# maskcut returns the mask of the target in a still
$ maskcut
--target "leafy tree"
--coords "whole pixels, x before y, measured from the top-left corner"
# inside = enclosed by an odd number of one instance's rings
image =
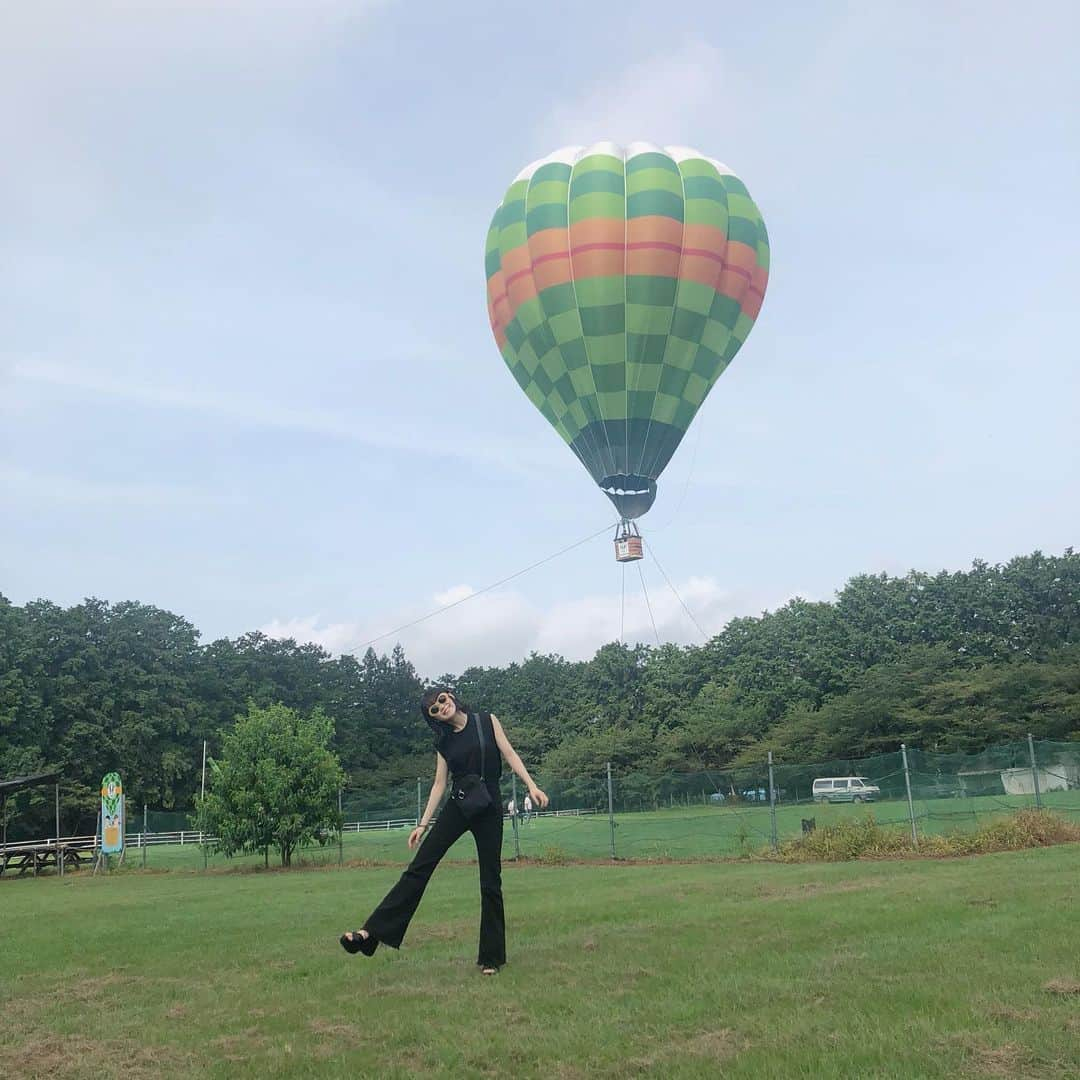
[[[245,715],[238,717],[234,729],[223,736],[221,755],[212,762],[210,792],[198,803],[200,828],[217,836],[224,854],[262,851],[267,859],[271,846],[279,852],[283,866],[289,866],[297,846],[317,840],[322,844],[341,824],[336,801],[345,777],[330,746],[333,735],[333,724],[318,710],[307,718],[279,703],[264,708],[251,702]]]
[[[687,772],[760,762],[768,750],[791,762],[891,751],[900,740],[934,752],[969,752],[1031,732],[1054,740],[1080,737],[1076,681],[1080,655],[1080,554],[1070,549],[1055,557],[1037,551],[995,566],[976,561],[967,571],[853,576],[831,603],[796,600],[758,617],[734,619],[704,647],[606,645],[584,663],[538,653],[504,667],[473,667],[445,678],[475,707],[495,709],[531,767],[593,772],[611,759],[619,770]],[[41,599],[18,607],[0,597],[0,775],[10,776],[54,766],[63,769],[62,814],[65,827],[85,833],[93,827],[100,777],[115,768],[122,774],[131,805],[190,807],[198,782],[201,742],[206,739],[215,758],[247,701],[265,709],[277,702],[306,716],[319,709],[334,721],[333,747],[350,779],[350,807],[365,810],[400,804],[403,789],[431,773],[431,736],[415,710],[423,682],[402,650],[334,658],[320,647],[253,633],[201,646],[197,630],[181,617],[148,605],[90,599],[66,609]],[[17,824],[43,832],[52,820],[43,795],[20,795]]]
[[[731,762],[748,748],[755,745],[768,726],[766,708],[761,701],[746,697],[733,687],[710,682],[702,689],[693,702],[676,713],[670,728],[657,743],[658,763],[663,769],[675,771],[689,769],[693,771]]]
[[[584,674],[582,689],[589,706],[595,709],[595,716],[604,724],[630,728],[641,712],[644,702],[644,667],[649,650],[646,646],[612,642],[601,647],[587,666]]]

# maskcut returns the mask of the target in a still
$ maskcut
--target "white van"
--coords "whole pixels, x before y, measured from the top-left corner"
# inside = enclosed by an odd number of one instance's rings
[[[849,777],[821,778],[813,780],[812,794],[815,802],[859,802],[874,801],[880,797],[880,788],[866,777],[850,776]]]

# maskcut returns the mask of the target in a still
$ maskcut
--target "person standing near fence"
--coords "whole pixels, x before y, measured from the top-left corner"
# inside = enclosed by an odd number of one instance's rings
[[[531,798],[527,793],[523,801],[524,814],[524,822],[528,823],[531,819],[533,811],[533,803]]]
[[[420,847],[411,863],[359,930],[345,932],[339,940],[346,952],[372,955],[380,943],[399,948],[431,876],[444,854],[466,831],[473,832],[479,863],[481,902],[480,938],[477,962],[483,974],[495,974],[506,961],[504,908],[501,884],[501,855],[503,820],[499,783],[502,757],[526,785],[530,796],[539,807],[548,805],[548,797],[535,784],[494,714],[468,711],[451,688],[439,686],[428,690],[421,700],[421,714],[435,733],[436,765],[435,778],[420,822],[407,839],[409,850]],[[449,777],[451,793],[430,832],[426,832],[446,789]]]

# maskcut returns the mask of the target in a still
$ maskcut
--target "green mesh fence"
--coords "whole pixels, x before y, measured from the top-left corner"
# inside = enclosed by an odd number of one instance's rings
[[[910,833],[913,818],[918,835],[974,830],[1000,817],[1039,805],[1075,821],[1080,820],[1080,742],[1021,741],[968,754],[942,754],[908,748],[906,776],[902,752],[805,764],[776,761],[773,766],[771,806],[768,765],[681,773],[619,772],[583,776],[535,775],[551,802],[543,813],[524,814],[524,786],[507,775],[501,781],[504,811],[516,793],[516,815],[505,817],[503,858],[555,862],[591,859],[674,859],[730,858],[761,852],[778,843],[798,838],[806,828],[818,828],[870,813],[878,824]],[[292,865],[374,862],[405,865],[411,856],[405,842],[429,793],[428,781],[350,789],[341,793],[345,831],[295,851]],[[200,845],[191,812],[148,812],[149,846],[128,848],[127,862],[168,869],[243,868],[264,865],[264,853],[227,858],[210,845]],[[448,852],[450,861],[475,860],[473,838],[467,834]],[[185,843],[153,844],[155,834],[183,830]],[[128,812],[129,845],[142,828],[142,813]],[[279,865],[279,856],[271,850],[268,865]]]

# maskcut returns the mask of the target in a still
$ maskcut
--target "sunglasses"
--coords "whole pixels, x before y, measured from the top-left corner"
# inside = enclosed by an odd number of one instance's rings
[[[448,702],[454,700],[446,693],[444,692],[439,694],[433,703],[428,707],[428,712],[431,717],[436,717],[441,710]]]

